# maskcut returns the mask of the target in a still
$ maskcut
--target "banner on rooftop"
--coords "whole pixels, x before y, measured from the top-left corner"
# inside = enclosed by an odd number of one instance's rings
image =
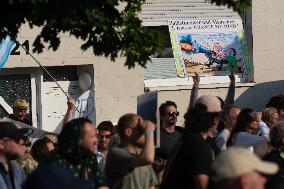
[[[0,68],[1,70],[4,66],[9,56],[11,48],[14,43],[14,41],[8,36],[5,37],[7,38],[2,39],[0,43]]]
[[[234,70],[237,73],[251,74],[252,66],[249,60],[248,50],[247,49],[244,32],[241,19],[209,19],[205,20],[169,20],[168,23],[177,74],[180,77],[185,77],[191,75],[195,72],[208,75],[217,75],[222,72]]]

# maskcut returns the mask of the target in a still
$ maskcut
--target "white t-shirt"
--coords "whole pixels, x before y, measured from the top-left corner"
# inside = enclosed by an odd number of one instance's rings
[[[269,141],[269,135],[270,129],[265,122],[261,121],[259,123],[259,127],[261,136],[263,136],[267,138]]]
[[[216,146],[222,151],[226,150],[227,148],[226,144],[230,134],[230,131],[229,130],[225,128],[225,130],[224,128],[216,138],[215,141]]]

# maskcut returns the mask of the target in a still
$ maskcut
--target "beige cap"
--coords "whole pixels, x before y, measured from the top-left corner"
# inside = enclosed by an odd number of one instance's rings
[[[29,106],[27,102],[26,101],[26,100],[21,99],[17,99],[14,104],[13,107],[14,108],[18,108],[27,109]]]
[[[236,178],[245,174],[249,173],[253,171],[257,171],[266,174],[274,174],[278,171],[278,167],[277,164],[265,161],[260,160],[257,156],[248,151],[247,149],[238,147],[231,147],[226,151],[222,152],[216,159],[212,166],[213,173],[212,178],[216,180],[221,180],[225,179]]]
[[[196,104],[199,103],[205,105],[207,108],[207,112],[220,112],[222,111],[221,107],[221,103],[219,99],[215,96],[206,95],[202,96],[197,100]]]

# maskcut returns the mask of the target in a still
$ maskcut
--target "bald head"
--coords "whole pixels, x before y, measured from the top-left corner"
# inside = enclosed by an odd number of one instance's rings
[[[221,107],[221,103],[219,99],[215,96],[206,95],[202,96],[197,100],[196,104],[202,104],[206,106],[207,108],[207,112],[220,112],[222,111]]]
[[[230,130],[235,126],[238,116],[241,110],[238,106],[232,106],[224,110],[224,123],[226,128]]]

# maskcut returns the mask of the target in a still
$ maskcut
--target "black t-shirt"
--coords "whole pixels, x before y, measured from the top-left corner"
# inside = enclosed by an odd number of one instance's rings
[[[176,146],[168,160],[168,162],[163,181],[161,185],[161,189],[174,188],[188,188],[193,189],[197,188],[194,181],[194,175],[205,174],[209,175],[210,170],[213,160],[213,154],[212,150],[209,145],[202,137],[199,133],[195,133],[185,132],[181,139]]]
[[[12,113],[11,115],[10,113],[9,118],[22,123],[32,126],[32,122],[31,121],[27,119],[21,120],[17,119]]]
[[[172,133],[168,133],[162,129],[160,131],[160,148],[156,149],[156,156],[165,160],[167,159],[171,152],[174,147],[180,138],[181,137],[181,133],[177,131],[176,131]]]
[[[220,150],[217,146],[215,142],[214,138],[208,137],[206,140],[207,142],[210,146],[214,153],[215,158],[220,152]]]

